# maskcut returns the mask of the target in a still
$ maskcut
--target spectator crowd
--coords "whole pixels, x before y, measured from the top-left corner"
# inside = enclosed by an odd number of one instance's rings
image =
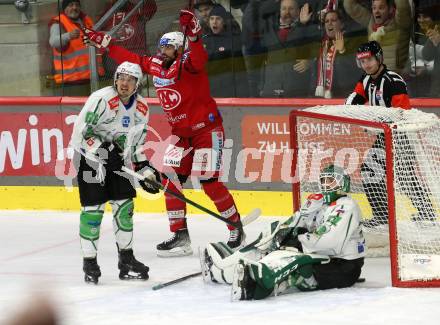
[[[402,75],[407,83],[410,95],[414,97],[437,97],[440,86],[440,0],[231,0],[227,1],[193,0],[193,9],[200,19],[203,32],[203,42],[209,58],[207,67],[212,97],[242,97],[297,98],[309,97],[342,98],[348,95],[358,73],[355,57],[356,51],[360,44],[370,40],[378,41],[384,50],[384,65]],[[79,0],[62,0],[60,13],[54,16],[49,25],[53,62],[53,78],[56,84],[63,85],[64,95],[88,95],[91,75],[88,49],[81,42],[83,27],[91,28],[95,23],[83,9]],[[148,25],[161,7],[153,0],[146,0],[134,10],[140,0],[129,0],[117,10],[110,10],[117,1],[110,1],[104,11],[95,15],[100,18],[107,18],[99,27],[106,32],[116,28],[113,38],[124,47],[139,54],[153,55],[150,50],[155,39],[147,39],[146,32]],[[103,53],[96,53],[96,70],[100,80],[111,79],[115,69],[115,63]],[[162,33],[175,29],[172,24],[163,28]],[[131,11],[135,12],[127,19],[123,20]]]

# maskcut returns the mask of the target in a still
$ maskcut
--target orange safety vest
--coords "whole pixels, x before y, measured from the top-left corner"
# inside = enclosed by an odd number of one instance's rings
[[[82,41],[83,31],[80,32],[80,37],[69,41],[68,48],[61,52],[54,48],[53,49],[53,62],[55,71],[54,78],[57,84],[77,82],[83,80],[90,80],[89,51]],[[53,18],[51,23],[59,23],[59,16],[61,21],[61,25],[66,32],[70,32],[81,27],[66,16],[64,13]],[[101,55],[97,55],[97,62],[98,74],[102,77],[104,74],[104,69],[102,65],[102,59]],[[85,27],[89,28],[93,28],[93,22],[91,18],[85,15],[82,17]]]

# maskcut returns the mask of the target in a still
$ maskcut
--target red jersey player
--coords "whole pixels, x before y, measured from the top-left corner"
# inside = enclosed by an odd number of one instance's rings
[[[197,171],[203,190],[213,202],[222,216],[234,222],[240,222],[240,217],[232,196],[223,183],[218,180],[220,171],[224,141],[224,130],[221,117],[215,101],[210,95],[209,82],[205,67],[208,56],[199,37],[201,30],[199,20],[191,11],[181,10],[180,17],[180,26],[186,33],[189,45],[187,51],[183,50],[184,36],[179,32],[172,32],[164,34],[160,40],[160,54],[152,57],[146,56],[140,56],[110,42],[108,36],[98,32],[87,31],[84,41],[96,47],[107,47],[109,56],[117,62],[128,61],[139,64],[144,72],[153,76],[153,81],[158,97],[172,129],[172,134],[179,137],[179,141],[171,148],[168,148],[169,157],[165,154],[164,165],[171,166],[177,175],[177,180],[170,181],[164,174],[162,184],[175,192],[181,192],[182,184],[186,181],[192,170]],[[165,193],[166,206],[171,230],[174,234],[171,238],[157,245],[157,256],[180,256],[192,254],[186,220],[186,204],[179,200]],[[238,248],[244,239],[244,234],[238,229],[228,225],[230,236],[227,244],[232,248]]]

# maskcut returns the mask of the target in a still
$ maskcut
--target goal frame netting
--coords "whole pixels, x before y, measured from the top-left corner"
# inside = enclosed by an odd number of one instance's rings
[[[391,282],[393,287],[440,287],[440,270],[438,279],[408,280],[401,279],[399,272],[399,260],[398,247],[399,243],[397,234],[396,201],[394,181],[395,176],[393,167],[394,163],[393,150],[393,124],[381,122],[365,120],[349,117],[345,117],[300,110],[292,110],[289,115],[290,131],[290,149],[293,150],[291,170],[291,174],[294,180],[292,184],[293,207],[293,211],[297,211],[300,207],[301,203],[301,181],[299,176],[299,163],[298,154],[301,148],[299,143],[298,130],[298,118],[318,119],[331,122],[354,124],[362,127],[379,129],[383,131],[385,147],[385,161],[386,183],[388,195],[387,199],[389,212],[389,242],[391,269]]]

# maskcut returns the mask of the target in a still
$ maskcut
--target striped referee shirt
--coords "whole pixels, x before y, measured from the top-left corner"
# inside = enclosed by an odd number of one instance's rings
[[[384,69],[376,79],[373,79],[370,75],[364,74],[357,83],[353,92],[346,100],[346,104],[353,105],[367,105],[374,106],[397,107],[406,109],[410,109],[409,97],[407,93],[407,87],[405,82],[400,75],[387,69],[384,64]]]

